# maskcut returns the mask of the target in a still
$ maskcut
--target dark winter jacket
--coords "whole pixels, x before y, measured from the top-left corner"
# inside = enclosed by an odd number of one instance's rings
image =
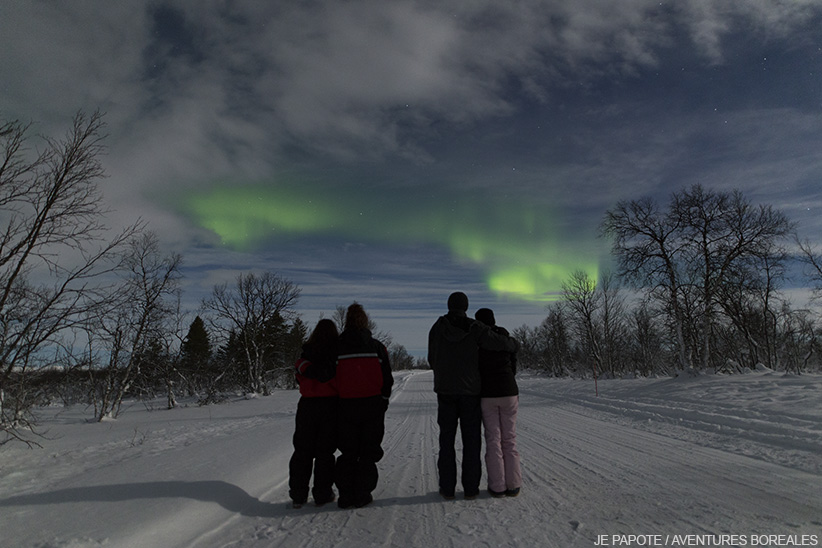
[[[428,361],[434,372],[434,390],[439,395],[462,395],[479,396],[481,392],[481,382],[478,365],[479,348],[497,351],[515,352],[519,346],[513,338],[493,332],[490,327],[467,317],[464,311],[450,310],[447,315],[439,317],[429,332]]]
[[[339,353],[336,371],[336,380],[340,397],[345,399],[381,396],[387,401],[391,394],[391,390],[394,382],[387,350],[384,345],[372,337],[371,332],[366,329],[361,330],[347,329],[341,334],[339,340]]]
[[[478,362],[481,381],[481,397],[485,398],[514,396],[518,395],[518,387],[515,379],[516,369],[516,354],[512,352],[487,350],[480,348],[478,356]],[[496,333],[508,337],[509,333],[504,328],[492,325],[491,329]]]
[[[337,352],[336,346],[330,348],[326,347],[320,348],[309,343],[303,345],[301,356],[295,364],[296,376],[299,386],[301,395],[305,397],[329,397],[338,395],[337,384],[335,379]]]

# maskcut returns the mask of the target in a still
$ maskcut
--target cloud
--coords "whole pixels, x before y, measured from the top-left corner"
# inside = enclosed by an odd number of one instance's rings
[[[3,115],[31,119],[45,125],[47,132],[55,126],[62,127],[79,107],[89,110],[142,101],[143,91],[135,80],[133,71],[141,64],[141,50],[146,38],[146,21],[142,10],[125,4],[106,4],[102,10],[99,2],[80,1],[67,4],[59,2],[13,3],[3,6],[0,29],[4,42],[4,53],[0,60],[0,72],[3,76]],[[113,117],[120,113],[113,107]]]
[[[123,219],[140,215],[171,245],[183,251],[192,272],[232,263],[237,268],[288,268],[344,294],[345,279],[356,279],[356,264],[322,280],[321,268],[331,269],[362,250],[380,251],[387,279],[397,277],[403,263],[417,275],[416,294],[430,295],[449,281],[420,262],[391,263],[398,248],[447,265],[460,281],[484,288],[500,266],[525,261],[510,254],[494,261],[483,258],[490,251],[472,240],[494,241],[476,219],[469,219],[470,236],[447,229],[448,237],[422,237],[407,211],[388,220],[413,238],[364,238],[362,228],[340,240],[313,241],[312,233],[301,232],[299,244],[341,260],[316,263],[291,240],[279,243],[282,252],[257,260],[218,246],[214,236],[168,205],[171,191],[191,195],[254,185],[275,193],[283,183],[332,196],[354,195],[379,208],[402,202],[442,215],[439,203],[461,193],[504,201],[528,211],[550,212],[552,227],[539,233],[547,240],[570,233],[587,244],[603,212],[619,199],[648,195],[662,196],[693,181],[721,188],[733,186],[794,213],[812,230],[818,229],[818,85],[808,71],[819,71],[818,38],[822,7],[817,0],[635,0],[405,1],[366,0],[281,2],[148,0],[123,3],[94,0],[5,2],[0,19],[5,49],[0,59],[0,115],[36,121],[36,132],[61,136],[76,109],[105,110],[109,131],[104,194]],[[540,253],[518,221],[505,220],[504,236]],[[760,52],[770,60],[766,75],[758,64]],[[317,267],[301,270],[289,262]]]
[[[800,0],[784,2],[737,0],[722,1],[712,0],[690,0],[676,4],[682,24],[686,27],[693,43],[709,61],[720,64],[726,61],[723,49],[725,39],[734,31],[756,36],[763,42],[791,37],[798,28],[806,28],[818,25],[820,14],[820,5],[813,0]]]
[[[601,77],[624,77],[657,64],[685,30],[708,62],[723,63],[723,40],[732,31],[751,31],[763,37],[783,36],[819,17],[819,6],[810,0],[783,3],[742,1],[694,0],[672,3],[647,0],[602,1],[445,2],[356,0],[344,3],[314,2],[262,5],[254,3],[185,2],[112,4],[92,1],[17,3],[6,6],[0,29],[13,50],[0,61],[2,73],[15,75],[14,83],[3,86],[6,103],[12,113],[29,114],[41,118],[68,117],[76,108],[98,106],[109,112],[111,127],[133,126],[137,132],[167,134],[172,122],[187,125],[171,148],[185,158],[198,150],[200,163],[230,162],[234,170],[267,155],[272,163],[295,146],[341,158],[394,154],[422,161],[431,161],[430,141],[446,126],[467,126],[516,112],[521,96],[548,102],[556,91]]]

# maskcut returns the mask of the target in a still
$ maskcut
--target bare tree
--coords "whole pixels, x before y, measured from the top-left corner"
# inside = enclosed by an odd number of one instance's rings
[[[768,291],[767,298],[771,295],[770,287],[774,282],[774,276],[763,281],[761,266],[778,264],[779,243],[791,234],[793,226],[781,212],[769,206],[754,206],[737,191],[726,193],[708,191],[696,185],[684,192],[675,194],[671,204],[672,211],[681,221],[682,257],[685,267],[695,281],[699,292],[698,311],[701,322],[699,329],[701,366],[707,370],[711,356],[712,327],[717,321],[716,316],[722,304],[722,288],[740,283],[747,284],[754,280]]]
[[[562,284],[562,293],[569,312],[569,318],[572,329],[586,353],[592,361],[591,367],[595,380],[604,369],[603,348],[603,339],[601,329],[598,325],[598,316],[601,312],[602,306],[602,295],[596,291],[596,281],[585,272],[580,269],[571,274],[570,279]]]
[[[780,273],[776,267],[770,270],[770,280],[763,280],[762,264],[778,265],[782,241],[792,232],[792,225],[781,212],[769,206],[754,206],[737,191],[729,193],[709,191],[697,185],[673,194],[667,211],[663,211],[650,199],[621,203],[607,213],[602,225],[603,233],[613,239],[613,253],[619,261],[621,275],[647,291],[649,296],[660,301],[669,313],[679,353],[680,366],[684,368],[699,367],[708,368],[712,358],[716,359],[712,346],[728,285],[736,285],[748,292],[751,288],[740,283],[758,279],[759,287],[770,287],[763,298],[771,298],[774,285]]]
[[[668,373],[668,365],[665,355],[664,346],[664,337],[661,331],[656,325],[659,314],[651,309],[646,301],[630,311],[630,326],[629,331],[630,335],[631,359],[640,373],[647,376],[655,372]]]
[[[801,258],[806,266],[806,275],[811,281],[814,292],[814,297],[819,298],[822,293],[822,252],[808,240],[801,240],[796,236],[796,241],[799,246],[801,254]]]
[[[62,336],[100,305],[106,292],[104,277],[118,267],[118,248],[141,227],[133,225],[106,241],[107,228],[102,222],[105,212],[96,181],[105,174],[99,158],[103,151],[103,121],[100,113],[87,116],[81,112],[75,116],[71,128],[63,139],[45,138],[45,145],[35,154],[27,148],[30,127],[17,121],[0,124],[0,430],[5,437],[0,442],[21,438],[18,426],[29,421],[29,409],[35,402],[28,397],[27,372],[56,358]]]
[[[786,304],[783,308],[780,318],[781,351],[784,356],[785,370],[799,374],[807,368],[814,354],[818,354],[820,349],[820,343],[817,325],[809,310],[790,310]]]
[[[601,311],[598,318],[602,335],[602,346],[603,364],[606,369],[613,377],[622,373],[624,366],[624,358],[627,347],[626,341],[628,337],[626,321],[625,300],[615,276],[609,270],[600,274],[597,290],[601,296]]]
[[[549,306],[547,316],[540,326],[539,332],[545,340],[544,356],[545,366],[553,375],[558,377],[566,374],[572,368],[572,342],[569,332],[567,308],[560,301]]]
[[[345,321],[347,309],[347,306],[337,304],[334,311],[332,315],[332,320],[337,327],[338,332],[342,332],[345,327]],[[373,322],[369,317],[369,323]]]
[[[273,335],[273,331],[283,326],[284,322],[297,316],[294,307],[300,294],[300,289],[290,281],[272,272],[265,272],[260,275],[251,273],[238,276],[235,286],[231,287],[226,283],[214,287],[212,296],[203,302],[203,308],[213,315],[212,322],[217,328],[233,335],[243,357],[247,387],[254,392],[268,394],[268,388],[264,380],[264,374],[273,364],[281,348],[278,339]]]
[[[519,344],[519,349],[517,353],[517,367],[523,369],[543,369],[544,365],[541,359],[544,348],[544,340],[540,336],[540,332],[539,328],[532,328],[524,324],[512,330],[511,336],[516,339]]]
[[[406,349],[393,341],[393,337],[390,332],[379,330],[375,321],[369,316],[368,323],[368,330],[371,331],[373,337],[381,342],[390,350],[396,346],[402,347],[405,352]],[[345,329],[345,322],[348,306],[341,305],[337,305],[333,314],[332,313],[332,318],[340,333]]]
[[[414,365],[414,359],[403,345],[397,343],[393,343],[388,347],[389,357],[389,362],[391,365],[392,370],[398,371],[399,370],[406,370],[413,369]]]
[[[602,226],[603,235],[612,238],[612,252],[618,260],[621,276],[638,287],[645,288],[653,297],[662,301],[671,318],[672,327],[677,344],[679,362],[682,368],[693,367],[692,355],[686,342],[686,307],[683,301],[683,289],[682,276],[678,257],[680,244],[678,240],[680,228],[680,219],[661,210],[654,200],[646,198],[634,201],[622,201],[606,213]]]
[[[786,274],[788,258],[787,250],[781,245],[769,249],[767,253],[754,255],[748,260],[742,272],[736,274],[718,288],[717,295],[717,302],[728,321],[727,331],[737,335],[739,340],[737,352],[740,357],[737,361],[741,366],[746,365],[753,369],[760,364],[772,369],[780,368],[779,335],[779,321],[780,311],[785,309],[785,302],[779,291]]]
[[[100,384],[97,388],[94,399],[97,419],[101,420],[107,417],[115,418],[119,415],[123,399],[129,392],[135,382],[147,373],[150,364],[145,363],[145,358],[160,349],[168,350],[169,342],[173,330],[170,324],[179,301],[179,287],[181,256],[177,254],[161,255],[157,237],[152,232],[133,237],[123,258],[124,278],[110,302],[111,306],[98,315],[91,317],[89,323],[90,341],[99,339],[106,349],[108,354]],[[173,392],[168,394],[169,404],[173,405]],[[171,373],[167,372],[165,381],[169,381]]]
[[[620,363],[627,347],[625,342],[627,335],[624,299],[621,295],[614,276],[608,272],[602,273],[598,283],[584,271],[575,271],[562,286],[565,307],[571,327],[580,345],[593,361],[593,369],[595,376],[599,373],[608,373],[612,376],[618,375],[622,370]]]

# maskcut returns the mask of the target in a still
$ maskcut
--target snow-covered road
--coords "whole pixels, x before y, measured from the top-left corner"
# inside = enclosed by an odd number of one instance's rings
[[[331,505],[294,510],[287,506],[287,467],[297,394],[293,392],[217,406],[151,411],[137,403],[116,422],[85,424],[80,409],[69,409],[45,421],[54,440],[45,440],[43,449],[30,450],[17,446],[0,448],[0,546],[52,548],[119,547],[257,547],[404,546],[429,548],[443,546],[592,546],[597,542],[612,545],[750,545],[767,540],[822,546],[822,378],[818,376],[787,377],[773,373],[728,377],[603,381],[597,398],[592,383],[527,376],[520,379],[521,396],[518,439],[525,483],[518,499],[494,499],[483,493],[476,501],[443,501],[437,493],[436,454],[436,404],[430,372],[400,373],[386,420],[385,454],[374,504],[362,509],[342,511]]]

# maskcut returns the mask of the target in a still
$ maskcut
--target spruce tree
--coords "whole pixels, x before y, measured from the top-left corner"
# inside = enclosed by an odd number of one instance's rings
[[[190,325],[188,333],[182,343],[181,348],[181,368],[189,378],[189,382],[195,385],[200,385],[203,377],[207,376],[210,368],[212,353],[210,339],[203,320],[198,315]]]

